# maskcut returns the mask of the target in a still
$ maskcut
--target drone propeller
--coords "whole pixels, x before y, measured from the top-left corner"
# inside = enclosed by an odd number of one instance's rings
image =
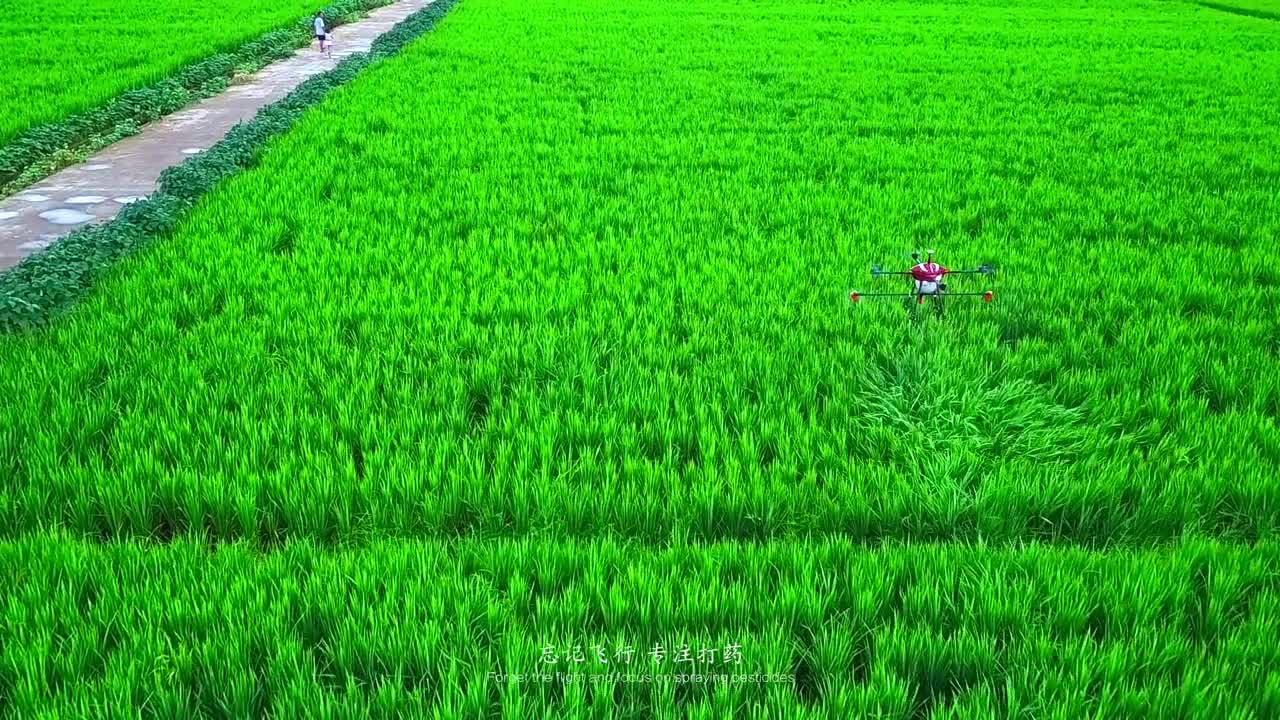
[[[990,276],[995,274],[996,270],[990,264],[983,264],[974,269],[968,270],[954,270],[948,271],[948,275],[973,274],[980,274]],[[881,276],[910,275],[910,271],[886,271],[878,264],[871,265],[871,275],[877,277]]]

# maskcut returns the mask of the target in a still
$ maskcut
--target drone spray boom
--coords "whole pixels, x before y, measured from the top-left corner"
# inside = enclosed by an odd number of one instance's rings
[[[915,297],[919,299],[925,297],[912,293],[860,293],[856,291],[850,293],[850,300],[857,303],[861,298],[872,297],[889,297],[910,298]],[[983,292],[953,293],[945,293],[945,297],[960,297],[969,296],[982,297],[984,302],[991,302],[995,294],[991,291]]]

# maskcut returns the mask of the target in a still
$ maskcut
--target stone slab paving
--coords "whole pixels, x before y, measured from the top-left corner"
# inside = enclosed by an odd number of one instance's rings
[[[216,144],[238,123],[252,119],[261,108],[282,98],[307,79],[335,67],[345,56],[368,51],[377,38],[414,13],[430,4],[431,0],[401,0],[373,11],[361,20],[333,29],[332,59],[322,54],[315,44],[236,81],[223,92],[148,125],[137,134],[105,148],[81,164],[71,166],[0,201],[0,272],[42,249],[78,227],[110,220],[125,206],[155,191],[161,172]]]

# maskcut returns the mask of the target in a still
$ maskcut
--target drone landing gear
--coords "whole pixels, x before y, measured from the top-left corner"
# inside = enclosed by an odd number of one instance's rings
[[[942,292],[936,292],[934,293],[924,293],[912,295],[906,298],[904,304],[906,309],[913,317],[918,315],[918,309],[927,302],[936,316],[942,317],[944,313],[944,301]]]

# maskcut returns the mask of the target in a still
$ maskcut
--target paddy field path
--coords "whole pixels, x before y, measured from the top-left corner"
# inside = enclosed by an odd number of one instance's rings
[[[329,70],[350,55],[368,52],[375,40],[414,13],[431,4],[432,0],[400,0],[374,10],[361,20],[335,27],[332,59],[323,55],[314,44],[236,81],[224,91],[143,127],[140,132],[102,149],[83,162],[69,167],[0,200],[0,271],[13,266],[80,227],[109,221],[127,205],[155,192],[159,178],[165,170],[216,144],[237,124],[251,120],[260,109],[283,98],[308,79]]]

